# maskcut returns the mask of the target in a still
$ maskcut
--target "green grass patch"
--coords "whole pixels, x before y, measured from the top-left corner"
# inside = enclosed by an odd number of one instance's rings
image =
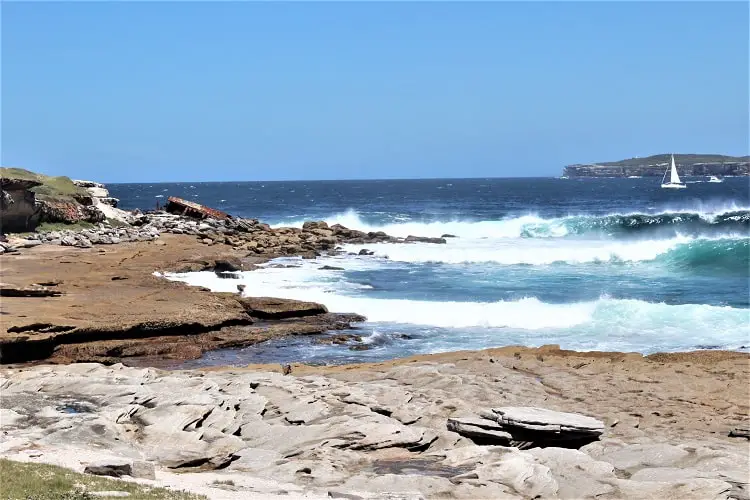
[[[117,219],[107,218],[106,221],[111,227],[115,228],[132,227],[127,223]]]
[[[163,488],[154,488],[131,482],[78,473],[68,469],[47,464],[23,463],[0,458],[0,497],[4,500],[91,500],[105,498],[117,498],[95,496],[90,493],[100,491],[122,491],[130,493],[130,498],[142,500],[207,500],[207,497],[182,491],[174,491]]]
[[[93,229],[97,227],[96,225],[85,221],[81,221],[73,224],[59,223],[54,223],[44,222],[39,224],[35,232],[38,233],[43,233],[55,231],[80,231],[86,229]],[[22,233],[8,233],[8,235],[23,238],[28,238],[35,233],[27,232]]]
[[[0,177],[13,178],[25,180],[32,180],[43,183],[41,185],[30,189],[42,198],[47,197],[57,199],[69,199],[78,196],[90,196],[84,187],[82,188],[75,185],[70,178],[63,176],[54,177],[35,173],[24,169],[0,167]]]
[[[73,224],[44,222],[39,224],[37,227],[36,232],[40,232],[63,231],[67,230],[78,231],[86,229],[92,229],[98,226],[94,224],[89,222],[84,221],[80,221]]]

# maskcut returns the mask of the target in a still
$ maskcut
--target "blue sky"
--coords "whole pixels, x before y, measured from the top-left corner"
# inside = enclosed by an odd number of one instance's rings
[[[408,3],[364,2],[302,3],[134,2],[2,3],[2,164],[108,182],[374,178],[558,176],[564,164],[618,159],[664,152],[748,154],[748,3],[692,2],[554,2]]]

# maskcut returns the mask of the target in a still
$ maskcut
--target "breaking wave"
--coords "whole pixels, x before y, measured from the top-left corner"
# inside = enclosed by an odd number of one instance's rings
[[[384,231],[391,235],[404,237],[410,235],[437,237],[448,234],[464,238],[556,238],[587,235],[611,237],[636,236],[649,237],[666,237],[678,235],[708,236],[732,233],[747,233],[750,229],[750,208],[732,207],[726,210],[713,212],[695,211],[672,211],[654,214],[636,213],[595,216],[587,215],[576,215],[554,218],[543,218],[533,214],[510,217],[499,220],[474,221],[458,220],[423,222],[400,216],[387,223],[370,223],[357,212],[352,210],[326,218],[328,224],[341,224],[347,227],[367,231]],[[303,220],[277,224],[274,226],[302,226]]]
[[[686,212],[678,213],[646,214],[616,214],[599,217],[583,216],[568,217],[539,224],[530,224],[524,227],[521,237],[539,237],[554,236],[561,232],[572,235],[578,235],[598,232],[612,236],[673,231],[681,234],[702,235],[718,234],[726,232],[747,231],[750,226],[750,211],[733,211],[717,214],[707,214]]]
[[[706,332],[711,332],[711,342],[722,347],[735,349],[745,344],[750,332],[750,313],[748,309],[700,304],[671,304],[605,297],[592,301],[561,304],[543,302],[534,297],[492,302],[431,301],[350,296],[336,283],[320,281],[322,274],[304,266],[296,269],[263,269],[242,273],[242,282],[250,292],[261,289],[270,296],[324,302],[333,313],[355,311],[367,317],[369,323],[395,324],[444,329],[449,328],[470,329],[477,348],[517,341],[527,344],[562,343],[573,348],[580,346],[646,352],[692,348],[706,341]],[[197,286],[204,286],[216,291],[229,291],[236,283],[229,284],[210,272],[166,275],[167,278]],[[389,340],[374,337],[371,342],[379,344]]]
[[[676,237],[671,239],[623,241],[603,240],[533,240],[451,240],[445,245],[381,244],[359,245],[344,245],[344,250],[355,252],[365,247],[375,252],[376,256],[397,262],[459,264],[494,263],[504,265],[529,265],[657,262],[686,269],[692,269],[702,267],[747,273],[750,265],[750,237],[727,237],[715,239],[703,238]]]
[[[680,244],[655,259],[671,266],[692,270],[701,269],[722,270],[747,275],[750,271],[750,238],[724,238],[720,239],[700,239]]]

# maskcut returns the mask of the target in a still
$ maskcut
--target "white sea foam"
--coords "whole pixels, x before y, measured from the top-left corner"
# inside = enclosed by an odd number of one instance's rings
[[[344,245],[343,250],[356,253],[363,248],[371,250],[378,256],[397,262],[418,263],[444,263],[449,264],[472,263],[496,263],[506,265],[545,265],[555,263],[579,264],[601,262],[636,262],[651,261],[682,244],[688,243],[695,240],[686,236],[662,240],[623,241],[602,240],[555,240],[523,239],[508,240],[500,239],[450,239],[445,245],[429,244],[388,244]]]
[[[167,278],[218,291],[233,292],[239,283],[245,284],[247,295],[263,295],[324,303],[333,312],[354,312],[365,315],[370,323],[383,323],[454,329],[508,329],[514,331],[525,331],[548,343],[580,337],[581,342],[599,339],[624,350],[629,349],[629,337],[641,344],[650,342],[672,348],[703,343],[726,345],[747,343],[750,338],[750,310],[744,309],[696,304],[673,305],[603,297],[594,301],[565,304],[545,303],[533,297],[510,301],[484,302],[428,301],[368,297],[358,292],[359,284],[351,283],[329,271],[321,271],[318,264],[301,263],[297,268],[266,268],[241,274],[241,280],[220,279],[212,272],[168,274]],[[348,259],[358,266],[365,259]]]
[[[699,304],[672,305],[664,303],[604,297],[592,301],[561,304],[544,302],[532,296],[516,300],[490,302],[462,301],[461,286],[457,283],[454,301],[411,300],[371,290],[371,285],[356,282],[354,271],[376,272],[401,267],[412,270],[415,264],[439,263],[460,271],[454,264],[547,265],[558,263],[572,264],[661,262],[675,250],[709,238],[661,233],[618,239],[596,234],[569,236],[569,228],[608,216],[575,216],[547,219],[530,214],[493,221],[445,221],[426,223],[412,221],[405,215],[395,216],[393,224],[369,225],[354,210],[326,218],[328,223],[366,231],[383,231],[396,236],[439,236],[451,233],[459,238],[448,238],[446,244],[387,244],[345,245],[344,250],[356,253],[363,248],[375,251],[375,257],[338,256],[308,260],[293,258],[281,259],[252,272],[241,273],[240,280],[222,279],[210,272],[169,275],[164,277],[220,291],[236,292],[238,283],[245,285],[245,294],[252,296],[271,296],[324,303],[333,312],[353,312],[365,315],[373,332],[366,340],[379,348],[401,349],[401,341],[392,342],[390,334],[405,330],[416,334],[418,347],[408,348],[428,352],[515,344],[534,345],[557,343],[565,348],[648,352],[693,349],[701,345],[734,349],[750,344],[750,310]],[[747,211],[747,207],[708,204],[694,207],[671,207],[663,213],[693,213],[708,221],[723,213],[734,211]],[[302,220],[293,220],[277,226],[302,226]],[[748,238],[744,233],[710,239]],[[346,270],[320,270],[325,264]],[[274,267],[276,263],[291,264],[293,268]],[[536,237],[527,237],[530,229]],[[390,293],[398,293],[396,285]]]
[[[340,224],[348,228],[366,231],[384,231],[390,235],[400,237],[414,235],[432,237],[439,237],[445,234],[452,234],[458,236],[479,238],[483,237],[502,238],[515,238],[519,236],[524,225],[545,223],[544,219],[533,215],[529,215],[498,221],[463,221],[459,220],[430,222],[426,223],[407,220],[404,216],[398,217],[402,222],[379,225],[367,224],[355,210],[349,210],[343,213],[334,215],[325,219],[329,225]],[[304,221],[295,220],[285,223],[276,224],[272,227],[281,227],[286,226],[301,227]],[[561,229],[559,236],[564,235]]]
[[[411,221],[402,216],[396,217],[398,223],[372,224],[365,221],[357,211],[351,209],[345,212],[332,215],[324,219],[329,225],[340,224],[348,228],[366,231],[383,231],[393,236],[404,237],[411,235],[433,237],[439,237],[446,233],[464,238],[519,238],[529,231],[533,232],[535,236],[556,238],[565,236],[569,234],[568,224],[572,223],[618,216],[623,217],[645,215],[639,212],[615,213],[599,215],[583,215],[571,214],[565,217],[544,218],[532,213],[510,217],[499,220],[471,221],[457,219],[431,222]],[[660,211],[650,212],[649,217],[668,214],[695,214],[707,222],[713,221],[719,215],[737,211],[750,211],[750,207],[741,206],[734,203],[697,203],[693,206],[687,207],[674,206]],[[271,227],[301,227],[304,222],[301,218],[281,223],[275,224]]]

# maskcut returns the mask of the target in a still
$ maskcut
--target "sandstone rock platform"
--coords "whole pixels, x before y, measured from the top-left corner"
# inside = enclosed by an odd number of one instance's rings
[[[0,369],[2,443],[0,450],[8,458],[55,462],[80,470],[109,463],[117,474],[142,461],[155,465],[156,484],[170,484],[178,472],[183,484],[197,484],[213,498],[271,498],[284,494],[299,498],[443,498],[490,499],[513,498],[743,498],[748,486],[748,441],[726,435],[746,415],[745,401],[736,383],[748,380],[748,357],[729,355],[702,358],[695,353],[686,361],[662,362],[631,355],[512,348],[473,353],[453,353],[374,364],[333,367],[296,367],[290,376],[268,366],[228,369],[174,371],[87,363]],[[478,442],[456,430],[502,433],[500,428],[541,427],[545,433],[564,428],[588,430],[600,439],[577,449],[553,446],[521,448],[504,444]],[[591,389],[583,399],[575,389],[584,378]],[[628,390],[642,385],[647,378],[661,383],[648,385],[648,392]],[[217,481],[232,481],[232,491],[210,485]],[[489,413],[500,416],[496,421],[476,416]],[[680,371],[681,377],[669,379],[666,374]]]

